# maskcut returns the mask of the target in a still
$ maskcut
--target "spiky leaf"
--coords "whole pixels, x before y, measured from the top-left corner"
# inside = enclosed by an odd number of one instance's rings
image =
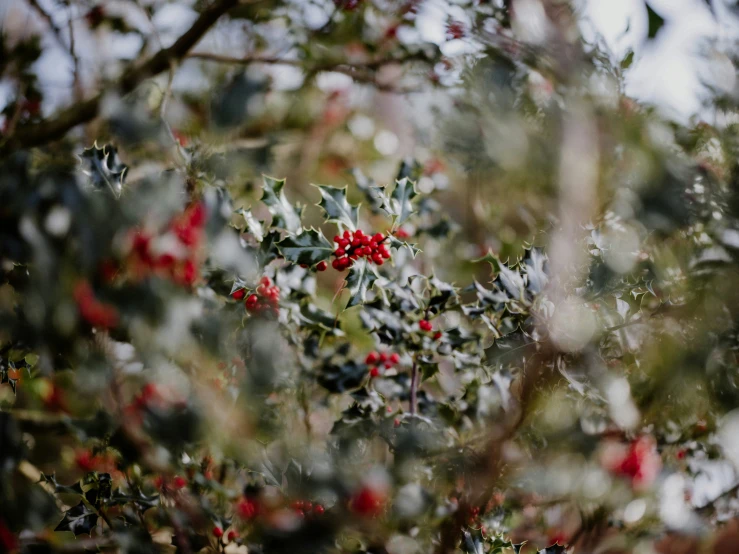
[[[89,508],[84,502],[80,503],[68,510],[65,514],[62,520],[55,529],[55,531],[71,531],[76,535],[85,534],[89,535],[96,524],[98,517],[97,513]]]
[[[264,183],[262,201],[268,208],[273,217],[272,226],[278,228],[283,229],[292,234],[299,234],[302,228],[299,211],[288,201],[284,193],[285,179],[279,180],[267,176],[263,176]]]
[[[333,246],[325,237],[321,231],[313,229],[309,229],[296,236],[289,236],[277,244],[278,249],[286,259],[294,263],[312,266],[321,261],[328,259],[331,255],[333,251]]]
[[[321,185],[315,185],[319,190],[322,196],[319,206],[324,210],[326,221],[331,221],[351,230],[356,230],[358,214],[358,207],[350,204],[347,199],[347,187],[340,188]]]
[[[347,308],[362,304],[366,301],[367,292],[371,289],[378,276],[372,266],[364,260],[358,260],[351,269],[346,279],[347,286],[351,295],[347,305]]]
[[[127,168],[118,158],[116,149],[110,145],[106,145],[101,148],[96,143],[91,147],[83,150],[80,156],[82,172],[89,177],[94,187],[100,189],[108,188],[116,197],[120,196],[124,181]]]
[[[383,208],[387,213],[393,217],[395,225],[399,225],[406,221],[414,211],[412,201],[418,194],[415,189],[415,183],[406,178],[397,181],[393,190],[388,197],[386,193],[382,197]]]
[[[260,243],[264,238],[265,233],[263,224],[261,221],[257,220],[250,209],[246,209],[240,208],[235,212],[243,217],[246,225],[246,230]]]

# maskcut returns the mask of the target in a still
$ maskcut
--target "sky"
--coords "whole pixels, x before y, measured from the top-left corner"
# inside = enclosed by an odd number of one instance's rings
[[[622,59],[630,49],[635,51],[635,58],[631,69],[626,75],[626,93],[642,101],[657,105],[667,116],[686,123],[691,117],[699,116],[710,121],[712,114],[702,107],[701,98],[704,91],[700,80],[708,80],[727,90],[733,90],[736,70],[727,58],[716,53],[707,58],[701,54],[701,49],[707,39],[716,39],[721,46],[737,39],[738,21],[729,11],[724,0],[712,0],[715,17],[704,0],[649,0],[652,9],[665,19],[665,24],[652,42],[647,40],[648,25],[646,8],[642,0],[585,0],[583,12],[586,20],[583,29],[585,36],[592,39],[600,35],[617,59]]]

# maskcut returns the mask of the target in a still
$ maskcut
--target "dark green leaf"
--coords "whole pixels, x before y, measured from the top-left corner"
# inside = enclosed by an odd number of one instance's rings
[[[82,172],[90,178],[94,186],[99,189],[108,188],[116,197],[120,196],[125,178],[127,167],[119,161],[116,150],[113,146],[106,145],[101,148],[95,143],[91,148],[84,149],[80,157],[82,168]]]
[[[648,38],[651,39],[655,38],[659,31],[661,29],[665,22],[663,18],[653,10],[651,6],[647,2],[646,6],[648,14]]]
[[[347,305],[347,309],[366,302],[367,293],[378,278],[378,276],[372,266],[364,260],[359,259],[350,270],[348,275],[346,281],[350,294],[350,298]]]
[[[296,236],[289,236],[277,244],[278,249],[286,259],[294,263],[311,266],[330,257],[333,251],[333,247],[320,230],[309,229]]]
[[[301,231],[302,227],[299,211],[288,201],[284,193],[285,179],[279,180],[267,176],[263,176],[264,183],[262,201],[268,208],[273,217],[273,226],[287,231],[292,234],[297,234]]]
[[[315,185],[319,190],[322,196],[319,206],[324,210],[326,221],[331,221],[351,230],[356,230],[358,214],[358,207],[350,205],[347,199],[347,187],[339,188],[321,185]]]
[[[85,534],[89,535],[96,524],[98,517],[97,513],[91,510],[84,502],[80,503],[68,510],[65,514],[62,520],[55,529],[55,531],[71,531],[76,535]]]

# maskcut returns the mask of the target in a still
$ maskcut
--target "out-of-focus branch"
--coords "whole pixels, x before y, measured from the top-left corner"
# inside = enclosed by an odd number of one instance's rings
[[[403,64],[413,61],[429,61],[427,57],[420,54],[415,54],[400,58],[388,58],[356,63],[341,62],[310,65],[301,60],[255,55],[240,57],[236,57],[205,52],[195,52],[188,55],[187,58],[225,64],[238,65],[264,64],[269,65],[283,65],[304,68],[308,75],[314,75],[321,72],[334,72],[341,73],[350,77],[356,82],[367,83],[384,92],[389,92],[401,94],[420,92],[418,88],[402,88],[378,81],[375,72],[385,66],[396,64]]]
[[[170,68],[170,64],[183,58],[215,23],[223,15],[238,4],[238,0],[216,0],[208,8],[204,10],[194,23],[172,46],[160,50],[147,60],[128,69],[121,78],[118,89],[123,94],[131,92],[143,81]],[[56,116],[19,129],[0,145],[0,158],[17,149],[37,146],[62,137],[68,131],[78,125],[94,119],[98,115],[104,94],[108,91],[102,91],[93,97],[69,107]]]

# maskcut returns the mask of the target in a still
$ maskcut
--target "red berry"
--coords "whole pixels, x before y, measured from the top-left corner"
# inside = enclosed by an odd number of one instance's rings
[[[385,362],[384,367],[387,369],[389,369],[393,367],[393,363],[389,362]]]
[[[227,536],[229,542],[231,542],[235,541],[238,537],[238,533],[234,530],[230,530]]]
[[[339,243],[341,241],[341,237],[338,235],[337,235],[333,237],[333,242],[335,243]]]
[[[272,283],[271,279],[267,276],[263,276],[260,280],[260,285],[262,285],[265,287],[269,287],[273,284]]]
[[[346,230],[343,233],[343,238],[346,239],[350,239],[351,235],[350,231]]]
[[[399,354],[397,353],[393,353],[389,358],[389,362],[393,363],[391,364],[396,364],[399,362],[400,358]]]
[[[389,259],[391,256],[390,252],[385,248],[384,247],[379,250],[380,255],[385,259]]]
[[[370,370],[370,376],[373,378],[375,378],[379,376],[380,374],[378,367],[372,366]]]
[[[350,245],[350,241],[347,239],[341,239],[338,244],[342,248],[346,248]]]
[[[377,363],[379,361],[379,357],[378,353],[373,351],[368,354],[365,360],[365,363],[369,365]]]
[[[245,290],[243,289],[239,289],[235,291],[230,295],[236,300],[241,300],[244,298],[245,294]]]
[[[295,512],[296,516],[302,519],[303,518],[305,517],[305,512],[301,509],[296,509]]]
[[[223,531],[220,527],[216,526],[215,526],[212,531],[213,535],[218,538],[221,538],[223,535]]]
[[[327,265],[326,261],[320,261],[316,266],[316,270],[320,272],[322,272],[326,270],[328,266]]]
[[[338,257],[344,256],[346,252],[345,251],[344,249],[340,247],[333,253]]]
[[[372,238],[372,240],[376,243],[381,243],[384,239],[385,237],[380,233],[376,233]]]
[[[378,359],[379,361],[384,363],[388,359],[388,355],[384,352],[379,354]]]
[[[341,268],[342,263],[340,258],[335,258],[332,262],[332,267],[336,270],[340,270]]]
[[[438,331],[433,335],[434,340],[439,340],[442,336],[443,335],[442,332]]]
[[[395,418],[394,421],[394,427],[399,427],[401,423],[399,419],[397,418]]]
[[[175,476],[173,480],[173,484],[176,489],[180,489],[184,488],[187,484],[187,482],[185,478],[181,476]]]
[[[421,320],[419,323],[419,327],[424,331],[431,331],[432,329],[432,324],[427,320]]]
[[[372,241],[371,237],[365,236],[361,238],[361,244],[364,246],[369,246]]]
[[[259,506],[254,500],[248,499],[243,499],[236,505],[236,511],[241,518],[247,520],[252,519],[258,515],[259,511]]]
[[[294,510],[299,510],[303,509],[304,505],[304,502],[300,500],[296,500],[291,503],[291,508]]]
[[[352,498],[351,505],[352,509],[358,514],[365,516],[373,516],[377,515],[381,512],[385,500],[384,495],[376,491],[369,487],[365,486]]]
[[[382,256],[381,255],[376,253],[372,257],[372,259],[375,264],[380,266],[383,265],[384,261]]]
[[[312,502],[308,501],[304,501],[303,504],[303,510],[307,512],[308,511],[312,510],[313,505]]]
[[[313,508],[313,513],[318,515],[322,515],[325,511],[324,507],[322,505],[318,504],[316,504]]]
[[[351,242],[352,247],[359,247],[361,244],[361,239],[357,238],[354,238]]]
[[[300,267],[304,269],[308,268],[309,267],[305,264],[300,264]]]
[[[363,231],[360,229],[358,229],[354,234],[355,238],[359,238],[361,239],[364,235]]]

